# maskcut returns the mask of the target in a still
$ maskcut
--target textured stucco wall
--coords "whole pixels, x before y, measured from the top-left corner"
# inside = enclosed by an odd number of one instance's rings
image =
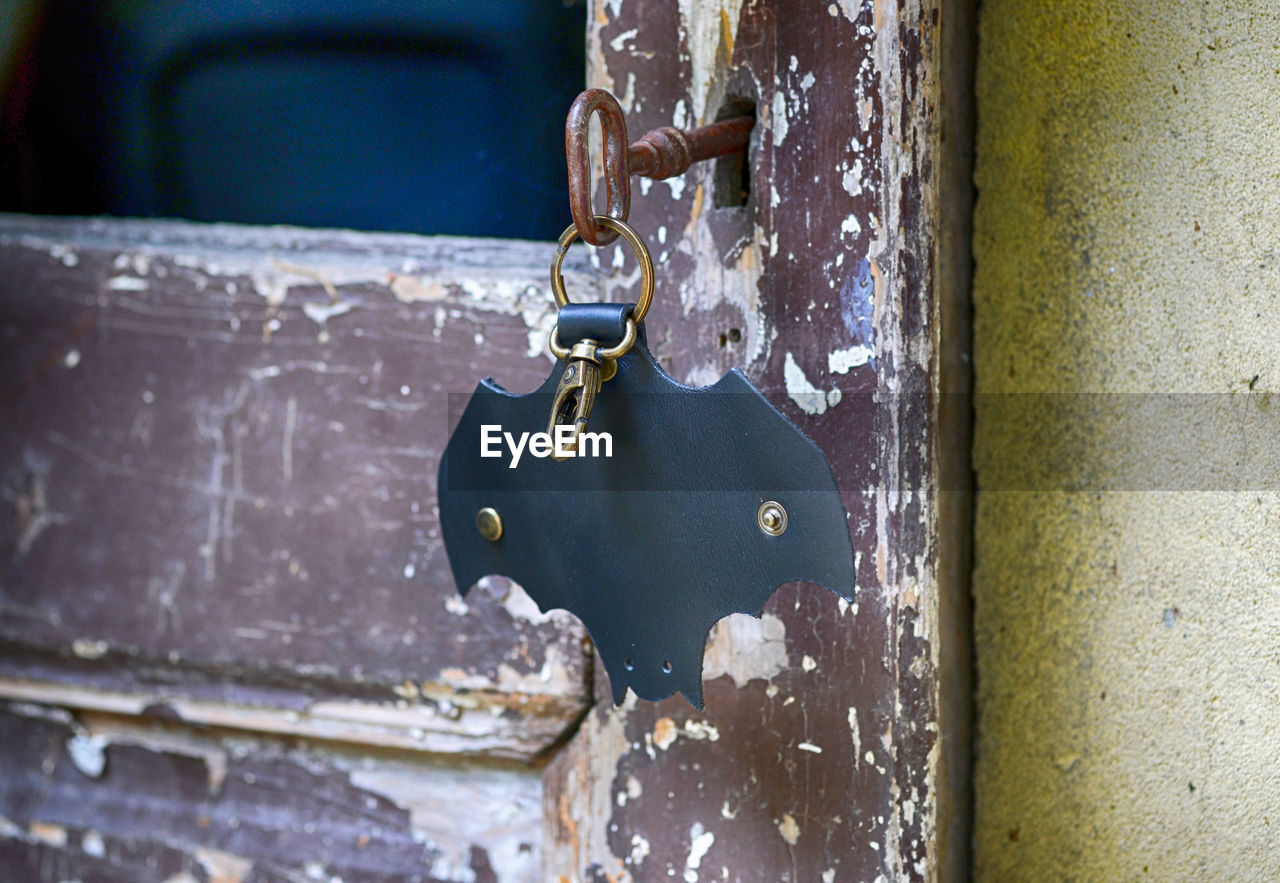
[[[1280,2],[1203,3],[985,0],[980,18],[974,314],[977,408],[975,464],[978,474],[974,611],[979,694],[974,869],[979,880],[1280,879],[1280,496],[1275,466],[1280,378]],[[1088,394],[1043,398],[1009,392]]]

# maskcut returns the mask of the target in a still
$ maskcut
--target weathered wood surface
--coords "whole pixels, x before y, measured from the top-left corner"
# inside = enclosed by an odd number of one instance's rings
[[[436,468],[451,422],[479,378],[488,375],[515,390],[532,390],[550,367],[542,348],[555,311],[545,282],[553,246],[531,243],[158,223],[0,218],[0,656],[0,694],[85,708],[419,749],[530,758],[546,750],[574,724],[589,702],[590,663],[576,619],[542,616],[523,593],[496,579],[462,602],[449,576],[434,509]],[[569,284],[587,286],[577,267]]]
[[[681,178],[636,186],[631,217],[660,263],[658,293],[647,324],[656,351],[675,376],[704,385],[737,365],[826,452],[844,496],[855,550],[856,598],[850,605],[813,585],[791,584],[774,593],[760,620],[733,616],[712,631],[702,714],[680,700],[598,707],[546,772],[546,877],[568,881],[675,879],[833,881],[936,878],[945,860],[962,870],[964,861],[939,855],[939,820],[952,796],[939,793],[941,763],[962,760],[968,744],[939,741],[939,661],[943,643],[965,640],[947,608],[959,586],[939,578],[939,250],[964,247],[962,235],[939,242],[939,4],[931,2],[796,3],[595,0],[592,7],[589,82],[618,94],[634,134],[659,125],[692,126],[753,103],[759,120],[749,154],[750,192],[744,206],[726,205],[714,162],[696,166]],[[599,257],[619,301],[637,279],[631,262],[610,250]]]
[[[479,883],[540,880],[540,785],[535,772],[521,767],[467,763],[443,766],[425,755],[335,748],[301,742],[92,714],[74,717],[62,711],[21,704],[0,704],[0,874],[7,881],[92,881],[102,883],[290,883],[313,880]]]

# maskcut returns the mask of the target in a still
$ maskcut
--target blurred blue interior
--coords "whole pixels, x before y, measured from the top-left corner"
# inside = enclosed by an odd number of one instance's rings
[[[60,0],[46,5],[27,74],[34,87],[22,101],[30,153],[24,180],[11,183],[5,208],[41,212],[183,217],[197,220],[288,224],[551,240],[568,221],[563,145],[564,113],[584,82],[585,6],[554,0],[477,0],[473,2],[386,0],[205,0]]]

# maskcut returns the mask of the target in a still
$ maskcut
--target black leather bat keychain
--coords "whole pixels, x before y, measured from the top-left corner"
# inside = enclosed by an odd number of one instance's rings
[[[653,293],[653,267],[645,246],[633,229],[612,217],[596,216],[595,221],[620,233],[635,251],[641,267],[642,291],[638,304],[571,304],[559,268],[577,228],[566,229],[552,267],[552,284],[560,310],[550,344],[559,361],[540,390],[513,396],[488,379],[479,383],[446,448],[439,469],[439,507],[443,538],[457,585],[464,595],[481,576],[500,573],[518,582],[543,611],[563,607],[585,623],[607,670],[616,703],[629,687],[642,699],[658,700],[679,692],[701,709],[703,648],[712,625],[731,612],[758,615],[776,586],[795,579],[818,583],[849,599],[854,591],[853,555],[845,511],[828,464],[819,448],[777,410],[735,368],[709,388],[684,387],[663,372],[646,346],[643,320]]]

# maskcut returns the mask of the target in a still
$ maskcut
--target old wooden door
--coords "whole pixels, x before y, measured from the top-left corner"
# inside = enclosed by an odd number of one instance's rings
[[[710,383],[731,367],[741,367],[774,402],[824,449],[842,489],[854,544],[858,585],[851,605],[812,585],[793,584],[776,591],[757,620],[741,615],[722,620],[708,642],[705,713],[676,700],[610,707],[604,690],[572,740],[547,769],[548,878],[845,881],[965,877],[967,716],[965,609],[966,540],[965,292],[968,9],[962,4],[923,2],[603,2],[596,3],[589,38],[589,82],[619,95],[635,129],[707,122],[754,107],[757,118],[744,187],[733,164],[705,165],[674,181],[641,184],[631,216],[663,265],[649,336],[670,371],[689,382]],[[615,288],[633,285],[623,268]]]
[[[709,162],[674,180],[637,186],[632,216],[661,267],[648,336],[676,377],[704,384],[737,365],[825,450],[845,495],[859,578],[852,604],[810,584],[783,586],[761,613],[724,619],[708,639],[705,712],[676,699],[614,707],[583,630],[570,616],[540,613],[518,588],[494,578],[462,602],[448,576],[434,510],[434,469],[454,408],[483,375],[528,391],[546,374],[544,343],[554,315],[544,281],[550,245],[141,222],[7,218],[0,222],[0,495],[0,698],[0,876],[44,880],[926,880],[963,869],[965,720],[962,598],[965,520],[962,419],[948,429],[953,344],[963,339],[963,312],[950,306],[963,278],[963,210],[943,199],[962,173],[963,116],[945,117],[944,49],[963,43],[963,14],[931,3],[595,2],[589,13],[590,81],[620,96],[635,134],[662,123],[689,126],[753,108],[758,121],[745,167]],[[570,285],[619,299],[635,281],[627,258],[609,251],[573,265]]]

